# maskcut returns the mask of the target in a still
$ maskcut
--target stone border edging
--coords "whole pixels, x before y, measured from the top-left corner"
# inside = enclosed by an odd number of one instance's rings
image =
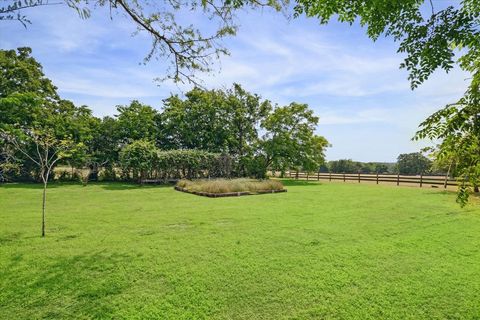
[[[242,192],[219,193],[212,193],[204,192],[190,191],[186,189],[176,186],[173,188],[178,191],[196,195],[208,197],[212,198],[227,197],[232,197],[250,195],[262,194],[273,193],[287,192],[287,189],[277,190],[261,190],[254,193],[246,191]]]

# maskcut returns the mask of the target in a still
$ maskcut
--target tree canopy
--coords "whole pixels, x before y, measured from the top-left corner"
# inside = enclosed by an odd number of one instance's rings
[[[325,138],[314,134],[318,119],[307,105],[294,103],[287,106],[273,107],[269,101],[246,91],[238,83],[226,90],[207,90],[195,88],[186,93],[185,97],[171,96],[163,101],[163,105],[158,109],[134,100],[130,104],[117,106],[117,115],[102,118],[96,118],[87,106],[76,107],[72,102],[60,98],[50,80],[44,76],[41,65],[30,56],[31,49],[22,48],[17,51],[0,51],[0,67],[4,76],[0,83],[0,129],[18,138],[25,137],[22,133],[41,130],[59,141],[71,141],[73,147],[68,156],[57,160],[48,172],[53,172],[57,164],[89,169],[85,179],[97,179],[100,170],[106,169],[115,177],[115,168],[127,168],[125,177],[139,180],[151,171],[148,166],[160,167],[154,160],[158,150],[195,150],[218,155],[219,170],[234,176],[249,176],[264,177],[267,170],[274,166],[283,170],[293,167],[316,171],[324,161],[324,151],[328,144]],[[1,177],[13,179],[42,177],[32,159],[17,151],[14,155],[6,141],[0,141],[2,155]],[[177,155],[181,161],[192,159],[208,159],[188,153],[170,153],[168,160]],[[36,150],[32,139],[22,140],[28,145],[27,154]],[[133,173],[134,166],[139,168]],[[11,85],[17,83],[26,85]]]

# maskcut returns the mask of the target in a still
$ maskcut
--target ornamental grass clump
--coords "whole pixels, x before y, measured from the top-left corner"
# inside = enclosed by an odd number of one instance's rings
[[[283,189],[283,185],[280,181],[274,180],[257,180],[241,178],[242,179],[223,179],[201,180],[197,180],[193,181],[184,179],[177,182],[176,186],[185,189],[190,192],[201,192],[217,194],[223,193],[246,192],[255,193],[263,191],[275,191]]]

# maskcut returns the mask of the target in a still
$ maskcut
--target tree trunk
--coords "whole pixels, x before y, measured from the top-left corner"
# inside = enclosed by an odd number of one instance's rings
[[[47,182],[48,181],[44,181],[43,193],[42,210],[42,237],[45,237],[45,218],[46,200]]]
[[[98,181],[98,165],[96,164],[91,164],[89,167],[90,171],[88,176],[87,179],[87,183],[90,179],[90,181]]]
[[[474,192],[477,193],[479,192],[479,186],[478,185],[474,185]]]

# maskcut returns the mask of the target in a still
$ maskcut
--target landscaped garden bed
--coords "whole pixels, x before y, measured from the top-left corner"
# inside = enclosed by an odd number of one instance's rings
[[[202,196],[211,197],[225,197],[249,195],[271,193],[286,192],[281,182],[277,180],[263,180],[241,179],[215,179],[211,180],[179,180],[175,187],[175,190]]]

